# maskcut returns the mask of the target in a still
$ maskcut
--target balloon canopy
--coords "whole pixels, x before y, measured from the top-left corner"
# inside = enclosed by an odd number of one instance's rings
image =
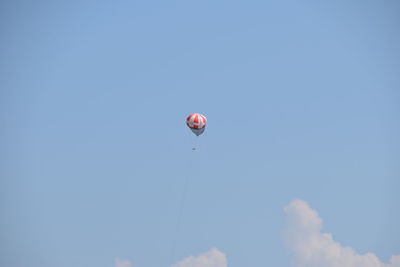
[[[205,116],[201,114],[196,113],[192,113],[187,117],[186,122],[187,126],[192,130],[192,132],[198,136],[202,134],[204,131],[206,126],[207,120]]]

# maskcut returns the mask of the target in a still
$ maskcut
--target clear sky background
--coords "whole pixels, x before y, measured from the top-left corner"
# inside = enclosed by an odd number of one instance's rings
[[[130,260],[125,266],[146,267],[169,266],[191,255],[197,255],[216,248],[227,256],[229,267],[292,266],[293,259],[283,243],[284,208],[295,199],[304,199],[323,218],[323,231],[329,232],[344,246],[351,246],[359,253],[374,252],[383,262],[388,262],[391,255],[400,253],[400,4],[397,0],[331,1],[210,1],[77,1],[29,1],[17,0],[0,2],[0,267],[112,267],[116,258]],[[208,117],[208,125],[204,134],[198,138],[185,126],[185,117],[194,111]]]

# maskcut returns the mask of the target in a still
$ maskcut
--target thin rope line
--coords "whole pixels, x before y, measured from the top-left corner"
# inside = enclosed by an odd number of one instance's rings
[[[175,260],[177,251],[177,243],[180,236],[183,224],[185,206],[187,195],[187,191],[189,180],[189,175],[185,175],[184,177],[182,189],[181,188],[182,192],[180,195],[180,199],[178,203],[179,207],[177,217],[176,223],[176,227],[174,232],[175,236],[173,237],[172,252],[172,259]],[[189,165],[191,165],[188,167],[192,167],[193,163],[192,165],[193,160],[191,160]]]

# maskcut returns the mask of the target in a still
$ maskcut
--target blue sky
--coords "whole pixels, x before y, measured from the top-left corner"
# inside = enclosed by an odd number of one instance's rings
[[[372,1],[76,1],[3,1],[0,5],[0,74],[1,171],[0,188],[0,266],[15,267],[114,266],[116,258],[129,260],[131,266],[148,267],[169,266],[191,255],[198,255],[216,248],[226,256],[229,267],[258,266],[292,266],[293,260],[282,239],[285,215],[284,208],[295,199],[305,200],[323,218],[323,231],[332,233],[336,241],[361,253],[373,252],[386,263],[392,255],[400,253],[400,216],[399,207],[400,143],[400,67],[399,2],[394,0]],[[195,111],[208,117],[207,131],[197,139],[185,126],[185,117]]]

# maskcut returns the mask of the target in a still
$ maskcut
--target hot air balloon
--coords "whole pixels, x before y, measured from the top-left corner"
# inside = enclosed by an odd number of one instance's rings
[[[207,120],[205,116],[197,113],[192,113],[187,117],[186,122],[187,126],[190,128],[192,132],[198,136],[202,134],[204,131],[206,126]]]

